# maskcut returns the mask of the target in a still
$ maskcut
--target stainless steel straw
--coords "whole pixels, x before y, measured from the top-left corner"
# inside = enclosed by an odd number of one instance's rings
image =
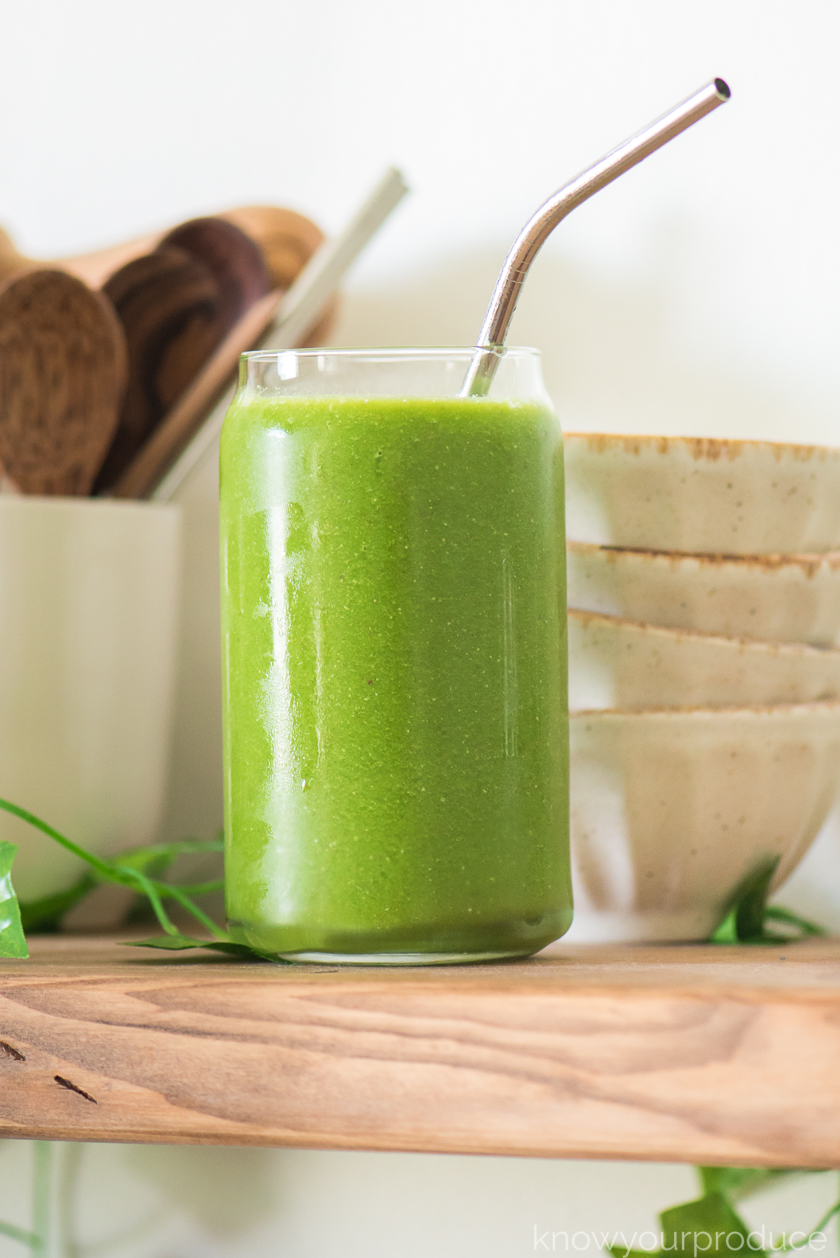
[[[497,281],[477,342],[477,351],[472,360],[462,390],[462,396],[484,396],[488,391],[500,359],[500,354],[525,276],[543,243],[559,222],[575,208],[649,155],[729,99],[730,89],[723,79],[716,78],[673,109],[630,138],[562,187],[546,201],[524,226],[508,255]]]

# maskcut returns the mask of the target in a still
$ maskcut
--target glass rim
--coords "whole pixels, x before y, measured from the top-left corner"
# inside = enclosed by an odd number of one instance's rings
[[[251,361],[271,361],[286,355],[294,355],[299,358],[312,359],[328,356],[362,359],[371,358],[384,360],[406,358],[474,357],[476,353],[496,355],[500,358],[515,357],[540,358],[540,352],[536,347],[520,346],[470,346],[408,347],[319,347],[295,349],[265,349],[246,351],[239,355],[241,359]]]

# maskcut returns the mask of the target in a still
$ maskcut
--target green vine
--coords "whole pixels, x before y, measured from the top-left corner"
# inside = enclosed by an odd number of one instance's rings
[[[89,852],[28,811],[0,797],[0,808],[30,824],[85,862],[89,869],[66,891],[31,902],[19,902],[13,888],[11,873],[18,845],[0,840],[0,957],[25,958],[29,955],[25,932],[55,930],[65,914],[101,883],[110,883],[125,887],[147,900],[165,934],[130,945],[175,950],[206,948],[247,959],[268,959],[262,953],[236,942],[209,917],[192,897],[223,890],[223,878],[192,885],[166,882],[161,878],[180,855],[223,851],[222,840],[187,840],[132,849],[123,852],[114,860],[103,859]],[[186,935],[173,923],[164,906],[165,900],[174,900],[207,931],[209,939]]]
[[[52,1175],[53,1145],[49,1141],[34,1141],[33,1146],[33,1159],[31,1201],[31,1212],[32,1230],[28,1231],[15,1225],[0,1221],[0,1235],[16,1241],[29,1248],[33,1254],[48,1254],[50,1248],[51,1224],[50,1215],[50,1195]]]

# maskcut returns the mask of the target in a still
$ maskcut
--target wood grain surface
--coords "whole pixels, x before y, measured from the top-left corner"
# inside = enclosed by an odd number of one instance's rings
[[[206,954],[150,956],[108,942],[65,937],[35,940],[31,960],[0,964],[0,1134],[9,1137],[268,1145],[661,1160],[774,1166],[840,1167],[840,940],[776,948],[557,946],[531,961],[489,966],[381,970],[237,963]]]

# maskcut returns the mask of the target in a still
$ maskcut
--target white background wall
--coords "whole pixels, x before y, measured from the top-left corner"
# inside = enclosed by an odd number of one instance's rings
[[[560,182],[717,73],[733,86],[732,103],[571,216],[547,245],[528,281],[510,339],[542,348],[547,380],[566,428],[751,436],[840,444],[840,234],[837,229],[840,10],[828,0],[707,0],[702,6],[673,0],[353,0],[140,0],[132,5],[106,0],[3,0],[0,88],[0,220],[27,253],[47,257],[90,248],[218,208],[267,200],[301,209],[331,231],[340,227],[389,161],[401,165],[415,190],[352,274],[338,336],[341,344],[472,343],[505,248],[526,217]],[[692,1194],[691,1174],[683,1168],[269,1151],[90,1148],[81,1155],[80,1237],[90,1243],[139,1222],[136,1236],[83,1253],[333,1255],[458,1254],[505,1258],[533,1252],[531,1226],[601,1228],[650,1226],[657,1209]],[[186,489],[190,567],[169,832],[211,832],[219,821],[217,616],[213,583],[215,536],[212,472]],[[784,897],[840,925],[838,838],[830,830]],[[774,1225],[811,1223],[833,1188],[824,1176],[760,1208]],[[7,1144],[0,1158],[0,1215],[23,1214],[27,1148]]]

